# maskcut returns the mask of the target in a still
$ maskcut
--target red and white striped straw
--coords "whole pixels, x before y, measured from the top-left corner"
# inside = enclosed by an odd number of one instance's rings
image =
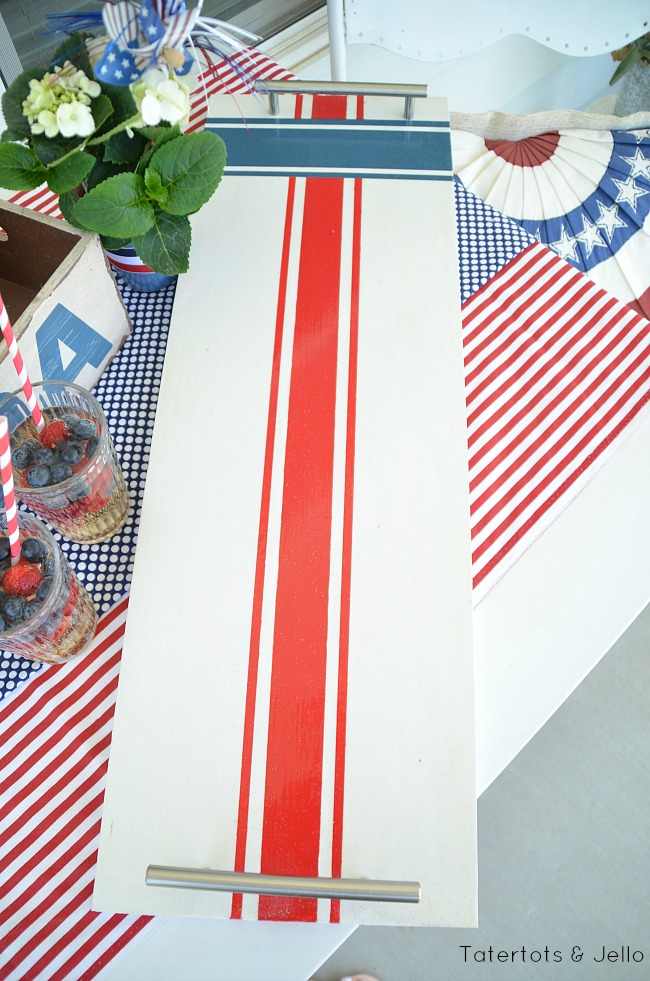
[[[0,327],[11,356],[32,417],[38,433],[42,432],[45,422],[33,391],[10,321],[1,294],[0,296]]]
[[[6,516],[7,530],[10,546],[11,564],[15,565],[19,560],[21,552],[20,536],[16,503],[15,497],[8,421],[6,416],[0,416],[0,473]]]

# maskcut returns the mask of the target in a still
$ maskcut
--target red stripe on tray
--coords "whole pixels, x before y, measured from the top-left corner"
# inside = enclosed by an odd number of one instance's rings
[[[332,506],[332,494],[342,228],[343,179],[309,178],[306,182],[288,416],[272,664],[261,857],[261,873],[317,876],[319,855]],[[316,921],[317,900],[260,896],[258,916],[263,920]],[[346,118],[345,97],[315,97],[312,118]]]
[[[354,490],[354,461],[355,455],[358,348],[362,194],[362,181],[358,178],[354,183],[350,325],[346,435],[343,524],[341,594],[339,634],[339,652],[335,749],[332,851],[332,878],[342,878],[342,859],[347,713],[352,537]],[[330,923],[340,923],[340,900],[332,900],[330,907]],[[363,118],[364,99],[360,96],[357,101],[357,118]]]
[[[234,864],[234,871],[244,871],[245,867],[255,713],[259,662],[263,596],[264,590],[273,458],[276,429],[279,379],[287,296],[286,296],[295,195],[295,178],[291,177],[288,183],[276,318],[262,487],[249,652],[249,659],[243,736],[241,777]],[[242,917],[243,894],[233,894],[231,918],[238,919]],[[298,119],[302,109],[302,97],[298,96],[295,114]]]

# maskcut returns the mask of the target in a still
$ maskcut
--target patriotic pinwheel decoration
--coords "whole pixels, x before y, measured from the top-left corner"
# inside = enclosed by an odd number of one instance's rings
[[[127,86],[138,82],[146,72],[154,68],[172,69],[175,75],[181,77],[189,73],[201,55],[211,68],[211,53],[228,64],[252,91],[252,81],[246,69],[245,59],[232,57],[245,53],[248,46],[260,40],[259,36],[223,21],[201,15],[202,3],[189,10],[181,0],[145,0],[141,3],[121,0],[115,3],[106,2],[101,12],[51,14],[46,16],[52,32],[70,34],[103,28],[104,36],[87,39],[88,50],[99,59],[94,69],[95,77],[102,83]]]
[[[145,0],[139,8],[126,0],[114,4],[106,3],[102,12],[105,29],[111,39],[107,45],[103,56],[94,69],[97,78],[110,84],[127,85],[138,81],[146,71],[164,61],[180,76],[187,75],[195,61],[190,39],[190,33],[198,17],[198,8],[188,10],[176,0]]]

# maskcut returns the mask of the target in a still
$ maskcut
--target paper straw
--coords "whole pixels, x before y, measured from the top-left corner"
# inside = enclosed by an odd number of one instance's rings
[[[42,432],[45,426],[45,422],[38,404],[13,332],[2,296],[0,294],[0,326],[11,356],[32,417],[38,433]]]
[[[10,546],[11,564],[15,565],[20,558],[21,548],[17,510],[14,492],[14,486],[8,421],[5,416],[0,416],[0,475],[5,506],[7,529]]]

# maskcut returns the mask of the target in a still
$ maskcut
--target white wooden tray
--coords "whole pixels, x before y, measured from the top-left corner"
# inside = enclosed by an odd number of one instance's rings
[[[148,470],[118,697],[93,906],[103,910],[277,920],[465,926],[476,922],[474,734],[466,429],[452,176],[446,103],[419,99],[411,122],[397,99],[283,96],[278,120],[254,97],[213,99],[209,125],[222,134],[230,151],[227,175],[211,202],[195,218],[191,271],[179,281]],[[145,885],[149,864],[305,877],[417,880],[423,893],[418,904],[257,896]]]

